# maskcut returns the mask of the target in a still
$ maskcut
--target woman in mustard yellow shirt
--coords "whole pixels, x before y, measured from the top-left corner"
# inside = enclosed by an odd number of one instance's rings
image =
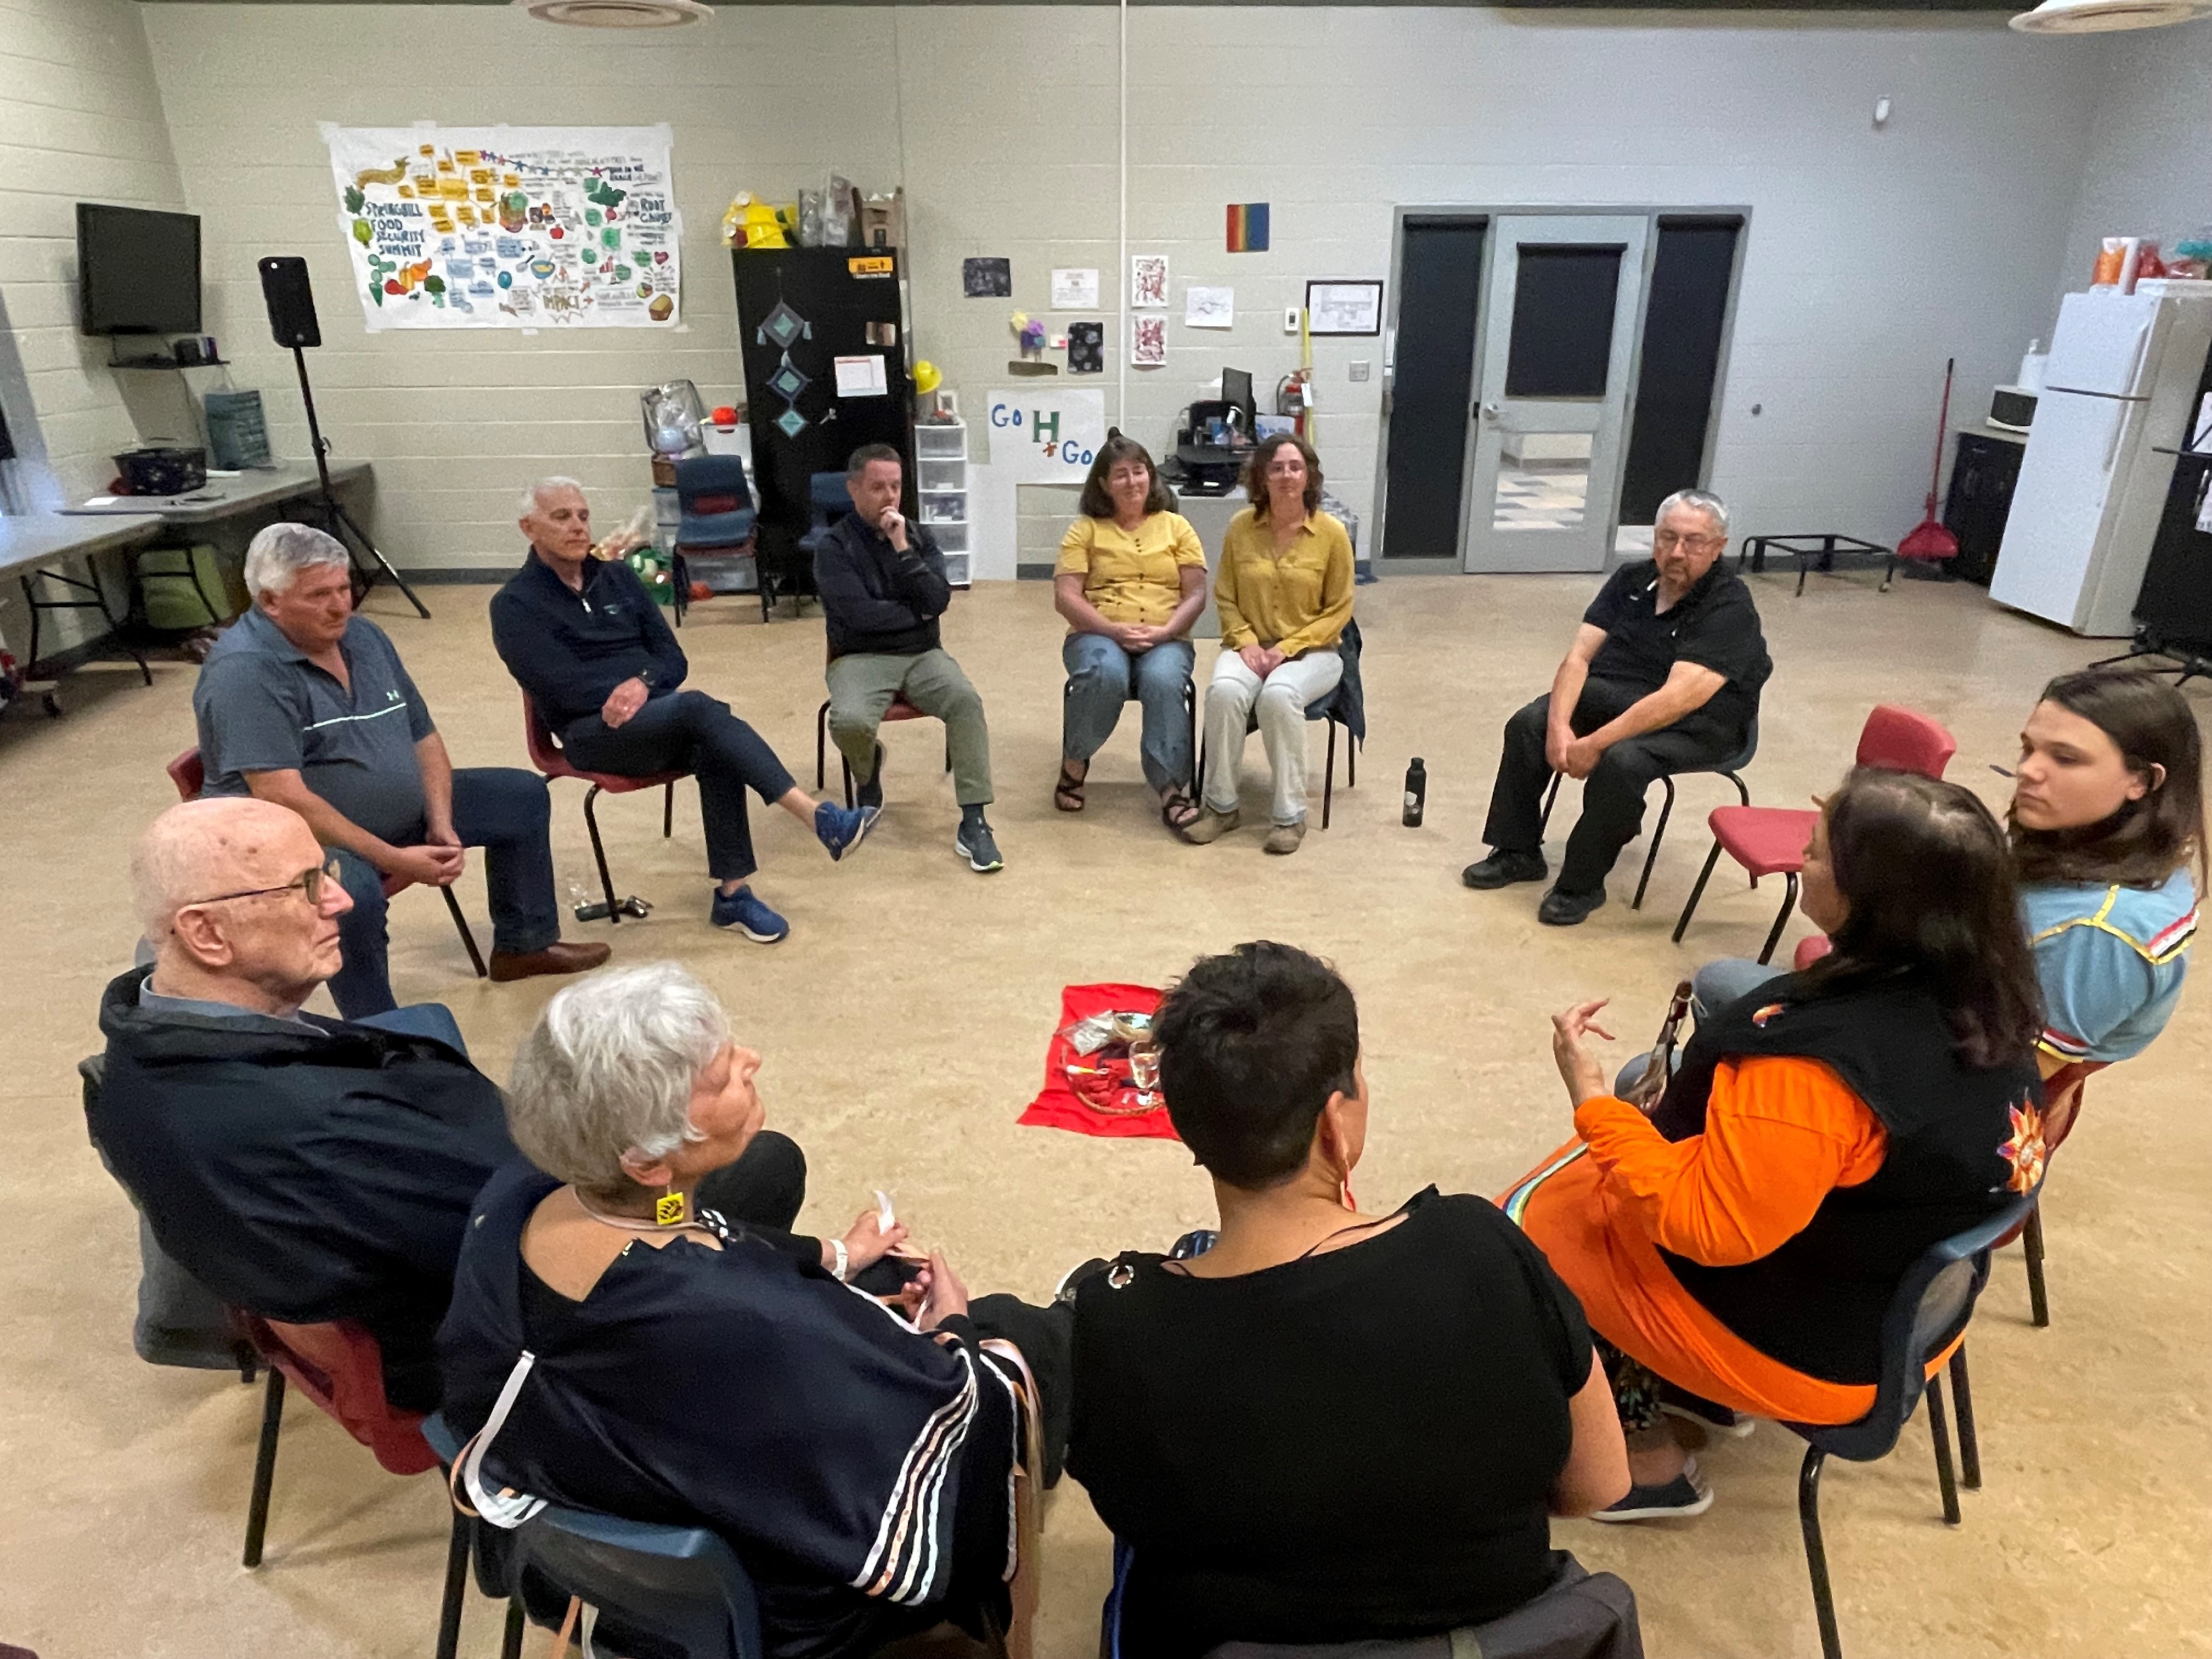
[[[1142,445],[1116,432],[1102,445],[1085,484],[1078,516],[1063,539],[1054,571],[1055,607],[1072,626],[1062,651],[1069,677],[1063,704],[1063,760],[1054,801],[1061,811],[1081,811],[1090,759],[1113,732],[1125,703],[1133,694],[1142,708],[1141,755],[1145,777],[1161,799],[1164,822],[1178,830],[1199,816],[1188,793],[1192,765],[1185,702],[1194,654],[1187,634],[1205,601],[1206,574],[1204,551],[1192,526],[1172,509],[1174,501]]]
[[[1285,434],[1262,440],[1243,471],[1243,487],[1255,505],[1234,517],[1225,534],[1215,587],[1223,648],[1216,661],[1205,708],[1207,763],[1200,812],[1180,830],[1186,840],[1205,845],[1240,825],[1238,781],[1248,722],[1256,720],[1273,773],[1272,824],[1264,850],[1283,855],[1297,851],[1304,833],[1307,806],[1305,708],[1335,689],[1344,672],[1336,646],[1352,612],[1355,562],[1343,523],[1319,508],[1322,478],[1316,454],[1303,438]]]

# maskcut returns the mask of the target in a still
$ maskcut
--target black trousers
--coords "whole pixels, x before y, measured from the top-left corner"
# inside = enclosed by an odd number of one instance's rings
[[[1583,812],[1569,837],[1557,884],[1564,891],[1582,895],[1599,890],[1622,849],[1640,830],[1647,790],[1660,776],[1716,765],[1741,751],[1743,730],[1699,708],[1674,725],[1613,744],[1584,781]],[[1553,771],[1544,752],[1551,698],[1547,693],[1510,717],[1482,840],[1494,850],[1540,852],[1542,799]],[[1577,736],[1587,735],[1616,718],[1648,693],[1644,689],[1621,682],[1592,678],[1587,681],[1570,721]]]
[[[750,837],[745,793],[749,787],[771,805],[795,787],[794,780],[768,744],[724,703],[698,690],[680,690],[649,701],[620,727],[609,729],[597,714],[574,722],[560,735],[571,763],[580,769],[629,776],[684,769],[696,775],[711,874],[718,882],[748,878],[757,867]]]

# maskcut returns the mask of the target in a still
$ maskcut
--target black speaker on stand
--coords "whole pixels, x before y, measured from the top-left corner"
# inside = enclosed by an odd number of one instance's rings
[[[323,528],[343,543],[348,531],[368,563],[355,555],[356,603],[372,588],[380,574],[391,579],[424,620],[431,615],[417,595],[334,495],[327,463],[328,441],[321,434],[303,351],[321,345],[320,333],[305,259],[296,256],[270,256],[261,258],[258,265],[275,343],[293,351],[319,477]]]

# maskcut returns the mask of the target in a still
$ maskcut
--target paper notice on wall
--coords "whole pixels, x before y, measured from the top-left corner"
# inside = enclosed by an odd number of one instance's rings
[[[672,327],[680,320],[679,219],[673,204],[671,128],[469,127],[345,128],[322,125],[342,210],[338,216],[368,328]]]
[[[1055,310],[1097,310],[1099,306],[1099,271],[1095,269],[1054,269],[1051,273],[1051,307]]]
[[[1016,483],[1082,484],[1097,449],[1106,440],[1103,391],[1064,389],[1048,385],[990,392],[988,404],[991,469]]]
[[[884,358],[877,353],[858,356],[838,356],[834,359],[836,391],[840,398],[888,396],[888,384]]]

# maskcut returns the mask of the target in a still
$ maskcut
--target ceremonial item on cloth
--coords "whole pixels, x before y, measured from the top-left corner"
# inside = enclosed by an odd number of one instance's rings
[[[1151,1036],[1151,1023],[1162,993],[1152,988],[1120,984],[1065,987],[1060,1022],[1048,1050],[1044,1085],[1018,1121],[1110,1138],[1176,1138],[1158,1087],[1158,1053]]]
[[[1656,1108],[1673,1073],[1673,1056],[1677,1047],[1679,1026],[1688,1012],[1692,994],[1691,981],[1680,981],[1672,996],[1666,1018],[1648,1058],[1644,1070],[1622,1097],[1649,1115]]]

